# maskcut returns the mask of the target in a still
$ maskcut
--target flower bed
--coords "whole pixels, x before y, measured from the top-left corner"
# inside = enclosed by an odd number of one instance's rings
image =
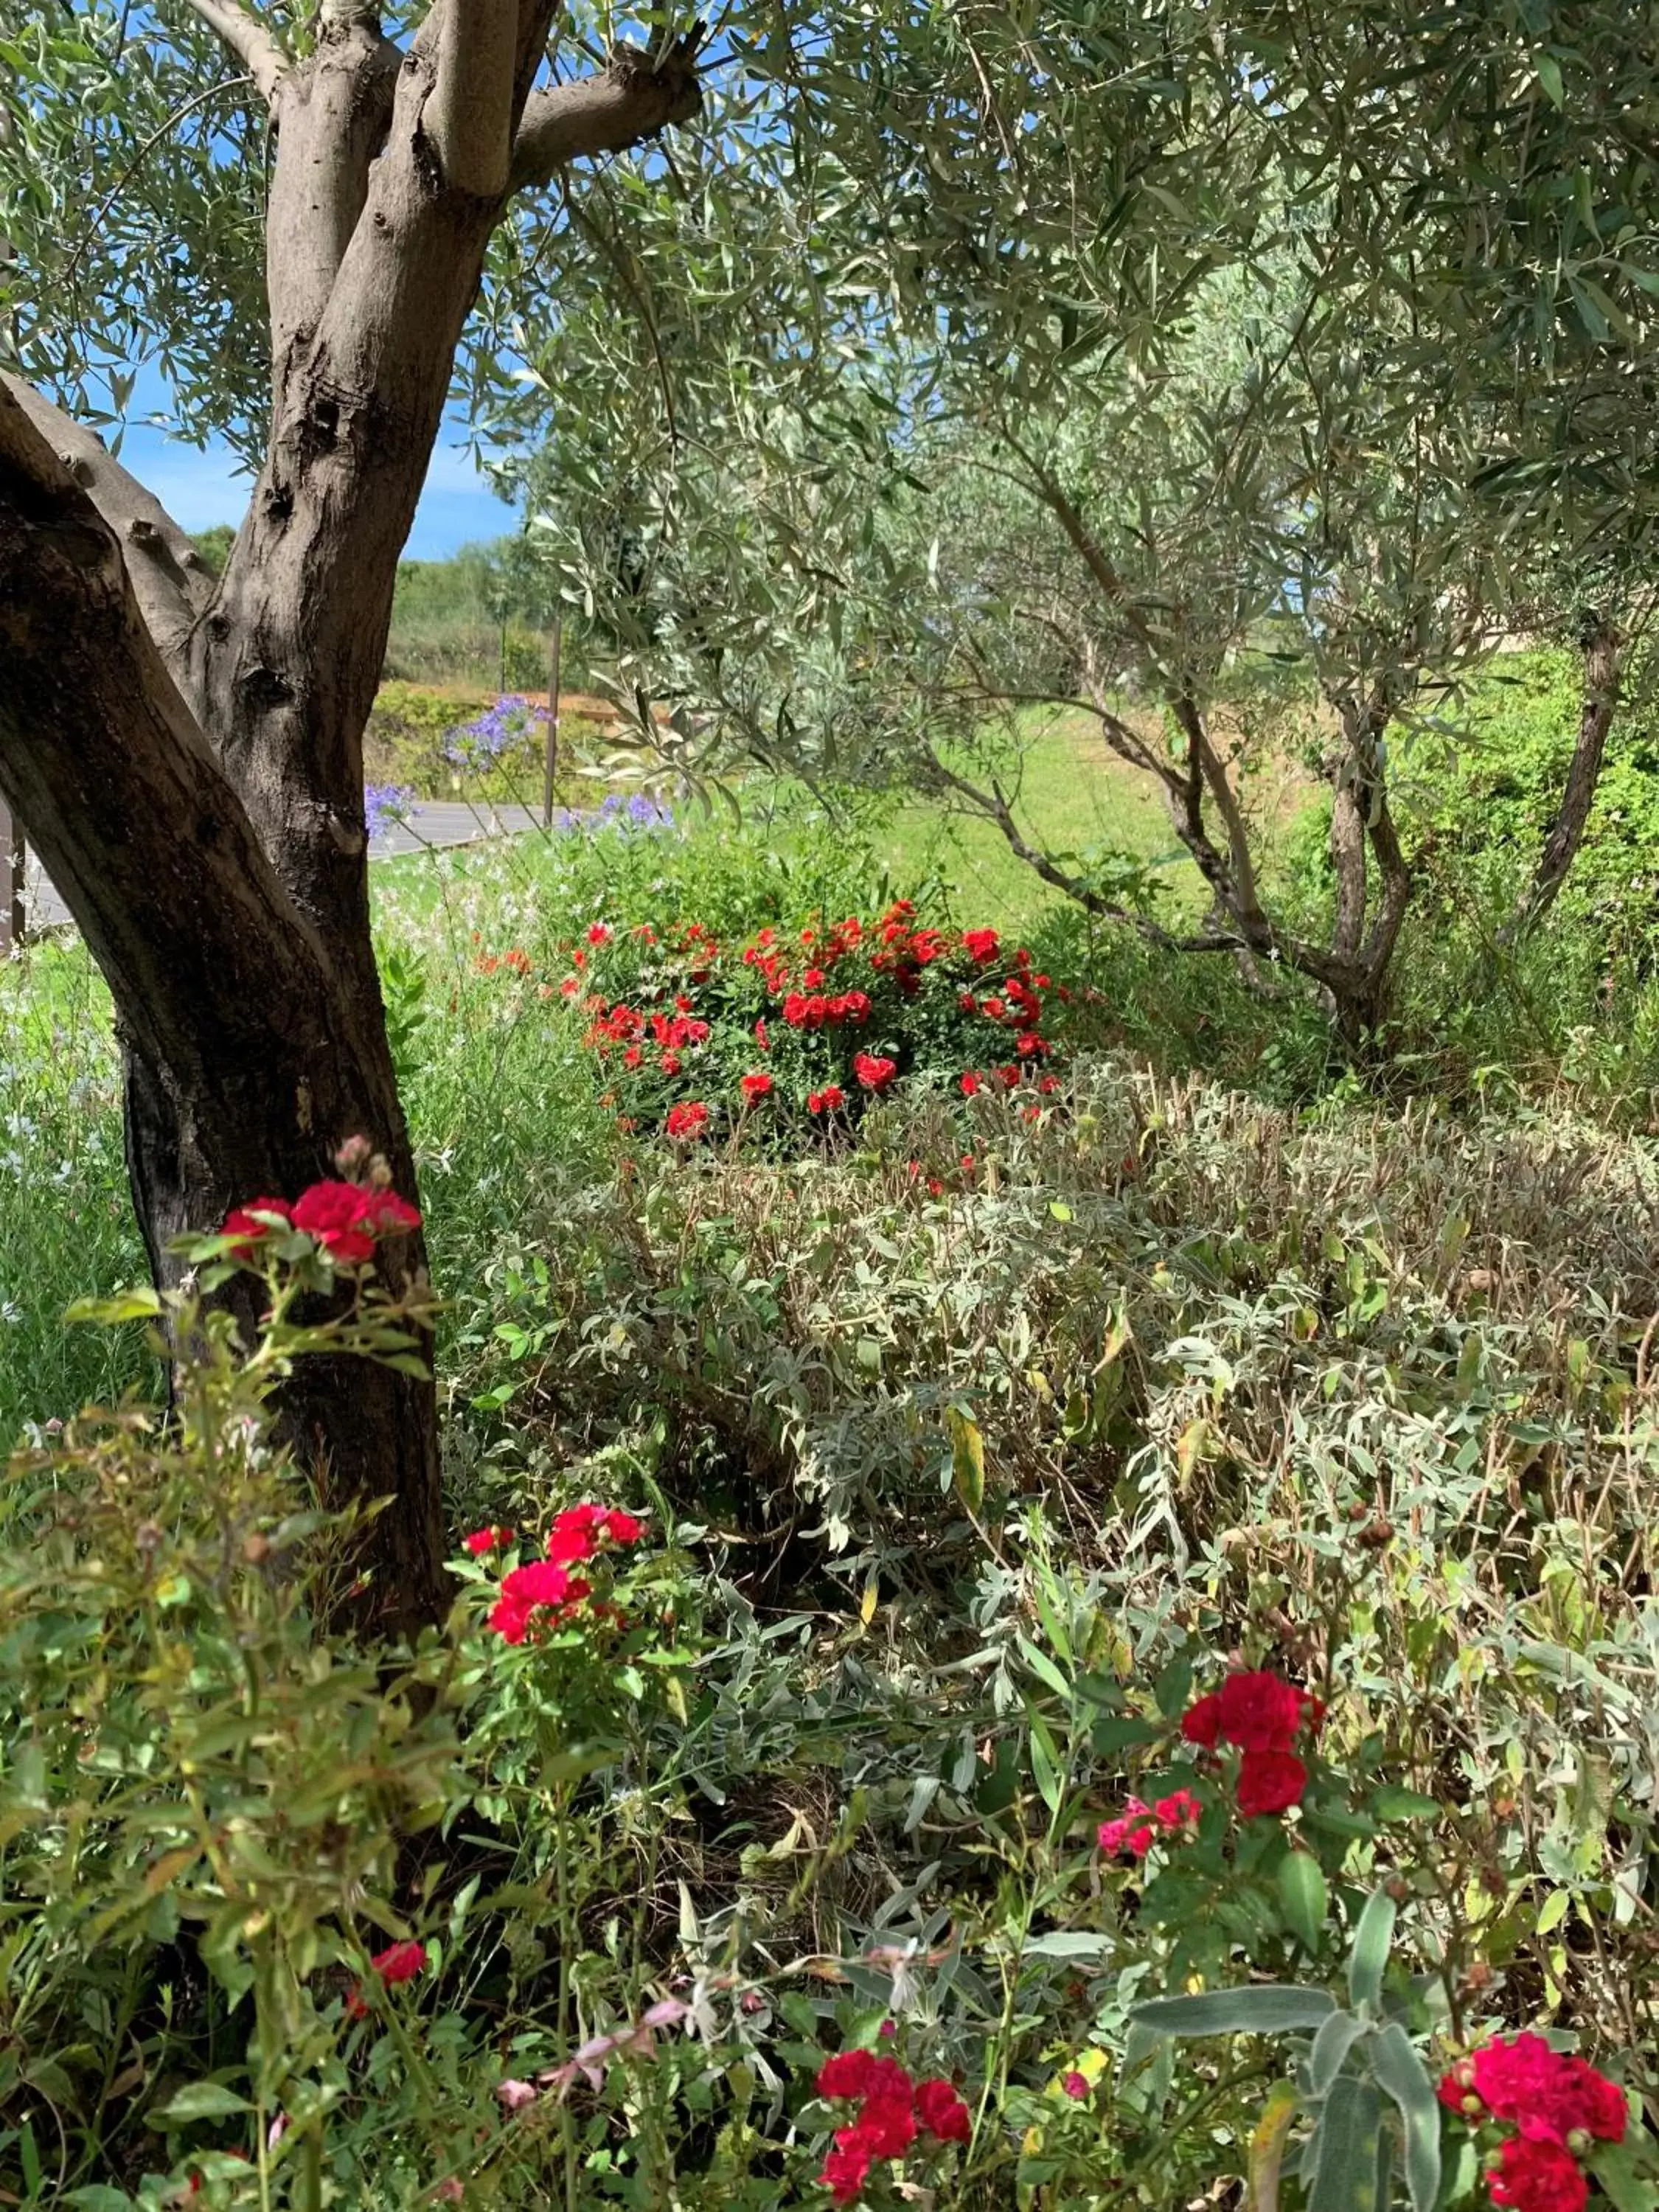
[[[661,934],[648,924],[622,933],[599,921],[568,953],[569,970],[556,985],[541,985],[578,1006],[587,1019],[584,1040],[605,1068],[611,1102],[624,1130],[657,1128],[681,1145],[745,1132],[849,1128],[870,1102],[918,1083],[971,1097],[986,1089],[1030,1093],[1030,1112],[1059,1088],[1056,1023],[1073,994],[1040,969],[1026,947],[1007,948],[992,928],[948,931],[919,922],[912,902],[898,900],[872,921],[855,916],[787,934],[768,927],[738,945],[723,945],[696,921]]]

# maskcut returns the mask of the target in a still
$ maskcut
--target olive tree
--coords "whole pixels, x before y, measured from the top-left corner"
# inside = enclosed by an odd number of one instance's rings
[[[555,392],[573,347],[603,368],[604,405],[553,430],[540,473],[558,488],[577,470],[644,554],[624,594],[567,516],[546,532],[573,593],[604,608],[642,692],[678,702],[677,754],[695,767],[739,754],[824,774],[905,774],[983,813],[1055,885],[1171,943],[1301,972],[1356,1037],[1378,1021],[1413,884],[1394,789],[1401,757],[1445,734],[1458,684],[1507,628],[1578,622],[1610,566],[1639,597],[1653,493],[1650,350],[1655,161],[1642,122],[1656,82],[1651,10],[1482,3],[1452,15],[1364,0],[1318,12],[1250,0],[1224,10],[1157,9],[1139,47],[1101,16],[935,19],[926,53],[883,68],[860,56],[855,33],[827,33],[864,97],[833,131],[782,142],[753,168],[745,216],[728,202],[714,226],[694,184],[609,204],[610,249],[630,268],[641,312],[602,331],[555,331],[538,362]],[[1212,896],[1204,927],[1171,933],[1023,831],[997,709],[1050,694],[1085,705],[1106,744],[1159,789]],[[1316,769],[1330,785],[1332,902],[1322,921],[1272,902],[1249,803],[1250,747],[1218,725],[1242,653],[1264,643],[1300,657],[1325,710]],[[1617,685],[1609,622],[1586,628],[1584,735],[1540,876],[1558,882],[1581,831]],[[700,251],[729,271],[687,309],[672,272]],[[617,447],[654,454],[623,487],[605,463]]]
[[[125,1062],[128,1159],[139,1221],[160,1280],[178,1232],[216,1225],[230,1205],[315,1181],[347,1136],[368,1134],[412,1194],[414,1164],[389,1052],[369,931],[362,746],[387,635],[394,580],[470,319],[482,329],[470,374],[496,374],[492,284],[525,251],[520,210],[580,200],[574,163],[643,142],[698,111],[697,29],[599,53],[574,28],[549,54],[556,0],[447,0],[383,14],[368,0],[176,0],[21,8],[0,5],[0,94],[10,126],[0,157],[0,228],[10,240],[9,361],[0,383],[0,786],[66,900],[111,988]],[[412,1374],[314,1363],[290,1387],[286,1419],[337,1492],[392,1498],[374,1526],[377,1596],[388,1626],[432,1617],[443,1605],[434,1385]],[[247,512],[217,577],[87,420],[102,388],[125,400],[128,357],[161,344],[187,429],[227,428],[255,466]],[[425,1262],[418,1237],[385,1258],[395,1288],[417,1280]]]

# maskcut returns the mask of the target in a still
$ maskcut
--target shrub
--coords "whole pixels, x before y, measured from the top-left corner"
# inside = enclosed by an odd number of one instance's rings
[[[665,937],[647,923],[623,934],[599,921],[570,951],[571,969],[557,988],[587,1016],[586,1043],[601,1061],[624,1128],[659,1127],[684,1142],[743,1128],[847,1130],[872,1101],[917,1081],[970,1097],[987,1089],[1018,1090],[1028,1100],[1054,1093],[1053,1018],[1072,994],[1038,969],[1028,948],[1004,949],[994,930],[947,931],[919,922],[912,902],[898,900],[875,920],[817,921],[787,936],[765,927],[738,949],[722,945],[703,921],[687,921]]]

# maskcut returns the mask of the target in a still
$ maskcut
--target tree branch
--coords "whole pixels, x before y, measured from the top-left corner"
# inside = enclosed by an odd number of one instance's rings
[[[283,391],[295,348],[307,343],[322,316],[367,198],[371,165],[383,148],[392,111],[400,52],[380,34],[374,11],[347,0],[333,0],[319,19],[318,47],[308,63],[289,76],[279,107],[276,157],[266,225],[266,262],[273,371],[277,395]]]
[[[1030,845],[1019,830],[1004,793],[995,786],[988,793],[947,767],[930,746],[926,756],[939,782],[960,795],[996,826],[1016,858],[1030,867],[1043,880],[1097,916],[1125,925],[1162,950],[1181,952],[1235,951],[1243,947],[1245,940],[1234,932],[1210,933],[1179,938],[1149,918],[1103,896],[1081,879],[1066,873],[1048,854]]]
[[[518,0],[443,0],[435,75],[422,118],[423,130],[436,153],[447,184],[481,200],[498,198],[507,187],[512,155],[514,109],[520,22]]]
[[[1560,802],[1544,844],[1532,882],[1518,901],[1508,928],[1512,936],[1524,936],[1541,920],[1565,881],[1583,839],[1597,788],[1607,739],[1618,708],[1622,681],[1621,641],[1609,621],[1593,619],[1583,644],[1583,686],[1578,732]]]
[[[140,614],[161,655],[177,681],[183,672],[186,640],[215,594],[215,578],[189,539],[149,492],[112,459],[95,433],[75,421],[20,378],[0,372],[0,385],[111,529],[120,548]]]
[[[253,79],[264,99],[271,103],[289,70],[288,58],[275,37],[236,0],[185,0],[185,4],[214,31]]]
[[[623,42],[613,48],[602,74],[537,92],[526,103],[513,152],[510,182],[515,190],[543,184],[574,160],[631,147],[672,124],[685,122],[699,112],[702,98],[696,65],[706,28],[701,22],[653,53]]]
[[[168,1017],[192,991],[222,1011],[222,1060],[265,1071],[283,1006],[301,1032],[287,1041],[300,1049],[325,1048],[330,986],[327,957],[282,890],[241,805],[161,660],[143,618],[117,537],[8,384],[0,392],[0,789],[16,809],[109,981],[137,1050],[156,1064],[177,1066],[179,1046]]]

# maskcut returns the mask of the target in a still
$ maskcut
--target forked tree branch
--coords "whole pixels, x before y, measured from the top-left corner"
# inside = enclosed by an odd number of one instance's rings
[[[1013,854],[1042,879],[1097,917],[1125,925],[1162,950],[1182,952],[1239,951],[1246,940],[1236,932],[1209,932],[1182,937],[1167,931],[1150,918],[1104,896],[1092,886],[1061,868],[1050,854],[1030,845],[1021,832],[1005,793],[995,783],[988,792],[945,765],[935,750],[928,746],[926,753],[932,771],[943,787],[954,792],[997,827]]]
[[[247,71],[267,101],[272,101],[289,69],[289,59],[274,35],[237,0],[185,0],[185,4],[212,29]]]
[[[576,159],[623,149],[698,113],[702,98],[696,65],[706,28],[701,21],[654,53],[623,42],[612,49],[605,70],[599,75],[534,93],[526,105],[513,153],[511,182],[516,190],[546,183],[558,170]]]
[[[0,390],[10,397],[111,529],[120,548],[140,613],[164,661],[177,680],[183,675],[185,640],[214,596],[215,579],[188,538],[146,488],[120,466],[94,432],[75,421],[20,378],[0,372]]]

